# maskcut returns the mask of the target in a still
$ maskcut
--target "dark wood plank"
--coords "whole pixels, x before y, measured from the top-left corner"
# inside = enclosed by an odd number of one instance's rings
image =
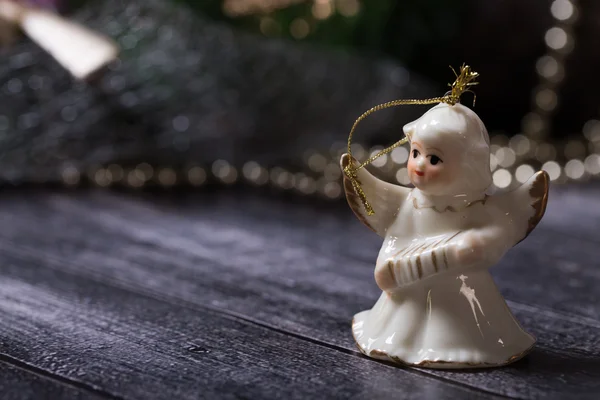
[[[532,234],[527,243],[523,242],[505,256],[501,263],[491,270],[504,295],[516,305],[520,303],[535,305],[543,312],[556,312],[558,318],[576,318],[579,322],[600,328],[600,278],[600,260],[598,256],[598,244],[540,229],[536,234]]]
[[[236,249],[226,269],[236,275],[237,261],[243,261],[244,257],[254,259],[265,257],[264,267],[257,272],[261,277],[278,268],[278,262],[293,262],[293,273],[297,273],[299,268],[311,268],[324,275],[323,280],[339,280],[345,277],[332,262],[333,255],[354,262],[345,271],[355,281],[358,276],[365,277],[359,263],[370,269],[381,242],[351,219],[341,219],[319,210],[299,209],[282,208],[239,203],[220,206],[212,212],[209,205],[198,212],[193,205],[181,203],[164,211],[151,208],[151,203],[141,203],[104,196],[105,201],[92,202],[96,213],[88,213],[88,205],[62,197],[52,199],[36,208],[38,218],[30,218],[32,205],[19,212],[12,206],[0,212],[0,218],[13,228],[1,234],[20,243],[24,240],[45,241],[33,245],[52,249],[62,236],[64,246],[81,246],[92,251],[71,255],[84,261],[96,251],[101,252],[106,245],[111,246],[113,241],[96,241],[93,235],[86,234],[80,230],[103,232],[117,240],[128,240],[133,235],[135,240],[147,246],[153,242],[166,247],[165,251],[178,252],[178,257],[198,257],[218,261],[224,241],[245,237],[235,243]],[[514,302],[536,305],[543,309],[569,313],[582,317],[595,327],[600,320],[600,311],[597,286],[600,281],[600,265],[596,257],[596,244],[560,234],[542,227],[509,253],[503,261],[492,270],[502,291]],[[50,237],[27,237],[40,224],[52,227],[74,220],[73,214],[81,216],[76,225],[64,232],[58,231]],[[136,261],[140,250],[135,248],[120,247],[118,259]],[[361,283],[360,291],[372,290],[372,296],[376,296],[376,288],[370,278]],[[312,250],[311,261],[322,265],[304,265],[306,250]],[[282,259],[279,249],[284,248],[290,256],[295,251],[297,257]],[[140,257],[161,257],[162,250],[149,255],[143,248]],[[18,223],[27,219],[31,224]],[[145,204],[146,208],[139,209],[139,204]],[[222,232],[232,232],[228,237]],[[318,227],[312,221],[319,221]]]
[[[555,186],[551,187],[548,205],[547,214],[543,220],[544,226],[554,229],[558,231],[566,232],[575,237],[585,240],[600,243],[600,237],[598,234],[598,227],[600,224],[600,208],[598,205],[598,199],[600,199],[600,185],[597,181],[592,183],[589,182],[585,183],[575,184],[564,186]]]
[[[484,398],[483,394],[455,384],[442,382],[423,374],[399,369],[326,346],[294,337],[233,317],[228,317],[203,309],[190,308],[186,303],[172,304],[84,278],[60,270],[60,266],[32,260],[23,253],[20,257],[4,252],[0,264],[0,316],[3,322],[0,326],[1,352],[63,378],[79,380],[104,389],[119,397],[149,399],[247,398],[251,399],[274,398],[298,399],[311,398],[422,398],[432,396],[438,398]]]
[[[110,399],[114,397],[104,395],[100,395],[86,389],[60,382],[56,380],[10,364],[0,360],[0,397],[4,400],[50,400],[73,399],[82,400],[87,399],[91,400]]]
[[[370,307],[379,293],[372,280],[372,261],[380,243],[379,239],[370,235],[347,214],[342,217],[333,209],[306,206],[282,207],[280,203],[250,196],[232,200],[231,196],[193,196],[167,203],[105,194],[75,197],[56,194],[16,205],[9,203],[0,208],[0,216],[6,227],[0,233],[6,251],[29,252],[31,257],[54,260],[57,267],[154,296],[243,315],[260,323],[347,349],[353,349],[349,331],[349,322],[354,312]],[[553,257],[548,258],[548,266],[538,260],[540,249],[526,247],[536,237],[550,236],[549,242],[555,245],[569,238],[549,230],[538,229],[530,238],[512,252],[519,255],[512,261],[508,258],[494,270],[504,292],[509,285],[519,297],[511,306],[524,326],[539,337],[539,347],[525,362],[511,367],[474,374],[428,371],[424,372],[496,393],[519,397],[539,397],[550,393],[590,393],[599,391],[599,333],[596,307],[592,304],[586,314],[576,307],[553,309],[555,292],[547,290],[532,292],[529,286],[538,282],[543,289],[548,281],[564,279]],[[585,261],[591,254],[591,247],[582,253],[576,245],[590,243],[578,241],[571,247],[565,246],[563,257]],[[581,294],[589,297],[594,294],[592,285],[583,289],[566,287],[567,296]],[[52,237],[36,234],[39,225],[53,230]],[[543,268],[552,270],[542,279],[535,275]],[[593,273],[584,280],[598,280]],[[524,268],[522,261],[526,259],[531,268]]]
[[[305,263],[306,252],[312,250],[311,259],[324,265],[304,265],[320,273],[314,278],[321,281],[320,274],[327,273],[324,280],[343,278],[333,260],[340,257],[352,261],[354,265],[344,271],[356,270],[360,263],[371,270],[382,240],[364,228],[349,212],[329,214],[323,209],[284,207],[277,204],[264,204],[263,199],[241,199],[236,202],[225,196],[226,205],[221,201],[201,208],[196,206],[194,197],[187,203],[180,201],[164,209],[153,207],[152,203],[126,202],[121,198],[113,202],[110,195],[107,202],[92,203],[104,214],[87,215],[88,204],[81,204],[79,210],[84,218],[94,221],[114,232],[120,224],[127,224],[129,231],[123,235],[136,237],[136,230],[144,229],[157,235],[173,236],[162,245],[177,251],[178,246],[185,252],[216,260],[225,240],[234,241],[236,236],[224,236],[222,232],[231,232],[239,238],[234,255],[237,259],[227,263],[234,271],[243,257],[259,257],[272,258],[260,273],[267,273],[280,267],[278,262],[289,262],[284,257],[278,259],[278,249],[294,250],[299,257],[291,258],[296,269]],[[499,265],[491,269],[499,285],[510,300],[585,317],[597,327],[600,320],[600,290],[595,290],[600,284],[600,261],[595,243],[547,229],[542,225],[523,242],[509,252]],[[53,201],[55,213],[77,212],[77,207],[66,199],[65,204],[60,205],[61,200]],[[371,276],[364,282],[377,291]],[[554,204],[553,208],[556,212],[568,208]],[[213,251],[209,252],[197,247],[199,242]],[[159,221],[159,227],[154,226],[149,218]],[[154,238],[142,238],[142,242],[152,242]],[[247,240],[249,235],[255,241],[254,245]],[[210,237],[211,230],[220,233]],[[600,215],[596,221],[600,227]],[[138,208],[145,203],[146,208]],[[209,208],[217,206],[214,211]]]

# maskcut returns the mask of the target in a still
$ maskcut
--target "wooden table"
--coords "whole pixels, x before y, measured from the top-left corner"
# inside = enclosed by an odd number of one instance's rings
[[[508,367],[472,372],[442,371],[400,368],[362,356],[353,343],[349,324],[354,313],[372,306],[380,293],[372,278],[373,265],[381,240],[356,221],[347,207],[234,189],[187,194],[137,194],[106,191],[26,190],[4,191],[0,201],[0,399],[119,398],[134,399],[261,398],[449,399],[506,397],[517,398],[600,398],[600,186],[588,185],[553,188],[547,216],[530,237],[512,250],[492,272],[509,305],[524,327],[539,338],[537,348],[523,360]]]

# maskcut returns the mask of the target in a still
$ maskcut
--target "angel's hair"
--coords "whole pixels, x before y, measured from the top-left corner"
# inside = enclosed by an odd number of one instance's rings
[[[492,176],[490,168],[490,151],[489,146],[490,142],[488,132],[480,118],[470,109],[460,104],[452,105],[440,103],[429,110],[418,119],[404,126],[403,131],[410,141],[417,137],[425,141],[433,141],[452,151],[453,155],[459,156],[461,163],[461,179],[457,179],[456,186],[452,191],[484,191],[492,184]]]

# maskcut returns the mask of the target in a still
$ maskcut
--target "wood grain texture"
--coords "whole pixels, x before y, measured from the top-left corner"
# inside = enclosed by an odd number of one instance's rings
[[[50,378],[10,364],[0,360],[0,398],[3,400],[23,400],[27,399],[36,400],[72,399],[85,400],[83,399],[95,400],[106,399],[112,397],[99,395],[81,388],[62,383]]]
[[[373,282],[372,267],[381,240],[356,222],[347,210],[306,204],[290,204],[251,195],[213,194],[197,196],[149,198],[101,193],[68,194],[56,192],[26,196],[6,196],[0,200],[0,251],[24,263],[106,286],[108,290],[117,286],[133,297],[146,296],[171,306],[182,304],[199,314],[215,312],[255,323],[263,329],[291,334],[297,341],[315,343],[348,356],[359,353],[352,346],[349,323],[354,313],[372,306],[379,293]],[[530,237],[515,248],[493,271],[500,288],[509,299],[509,304],[525,328],[537,336],[540,344],[526,360],[505,368],[474,373],[402,370],[407,377],[430,377],[491,393],[521,398],[575,395],[583,397],[600,393],[600,311],[596,297],[600,277],[594,241],[574,238],[551,219],[552,226],[545,228],[544,221]],[[98,303],[106,303],[105,295],[98,294]],[[385,365],[360,358],[370,365]],[[553,210],[552,199],[546,217]]]
[[[405,398],[420,398],[430,394],[443,398],[478,396],[476,392],[422,375],[401,370],[325,346],[306,341],[236,318],[182,304],[169,303],[84,278],[24,257],[5,254],[0,268],[3,278],[0,284],[0,313],[4,322],[0,334],[4,338],[1,351],[30,364],[34,364],[61,377],[84,381],[93,386],[103,388],[117,397],[146,399],[245,398],[297,398],[369,396],[389,398],[397,395],[397,383],[402,382]]]
[[[547,213],[542,222],[546,227],[554,230],[570,234],[574,237],[593,242],[600,243],[600,234],[598,234],[598,224],[600,220],[600,208],[597,201],[600,197],[600,185],[596,184],[581,184],[572,184],[565,187],[557,188],[551,185]]]

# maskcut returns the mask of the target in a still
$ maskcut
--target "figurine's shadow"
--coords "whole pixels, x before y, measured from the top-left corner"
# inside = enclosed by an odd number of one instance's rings
[[[541,348],[534,348],[530,354],[521,360],[504,368],[508,371],[512,370],[523,376],[542,376],[546,378],[557,378],[562,381],[573,379],[583,379],[595,382],[600,389],[600,355],[594,350],[590,349],[591,354],[585,355],[577,352],[563,351],[557,351]]]
[[[456,378],[456,374],[468,374],[473,382],[479,378],[486,381],[493,376],[493,380],[498,380],[514,388],[520,387],[533,392],[545,392],[549,390],[557,394],[562,393],[570,396],[596,393],[600,392],[600,355],[595,351],[591,350],[589,355],[571,351],[557,351],[541,348],[534,348],[525,358],[507,366],[479,369],[445,370],[444,376],[451,379]]]
[[[595,351],[590,351],[591,355],[585,355],[577,352],[567,351],[557,351],[541,348],[534,348],[526,357],[512,364],[506,366],[475,369],[439,369],[435,370],[418,368],[423,371],[430,371],[436,375],[441,375],[450,380],[465,381],[465,374],[470,375],[469,381],[477,387],[477,381],[488,383],[490,378],[510,386],[528,387],[532,390],[546,391],[550,389],[557,393],[564,393],[569,395],[596,393],[600,391],[600,355]],[[386,361],[379,361],[385,364],[402,368],[402,366]]]

